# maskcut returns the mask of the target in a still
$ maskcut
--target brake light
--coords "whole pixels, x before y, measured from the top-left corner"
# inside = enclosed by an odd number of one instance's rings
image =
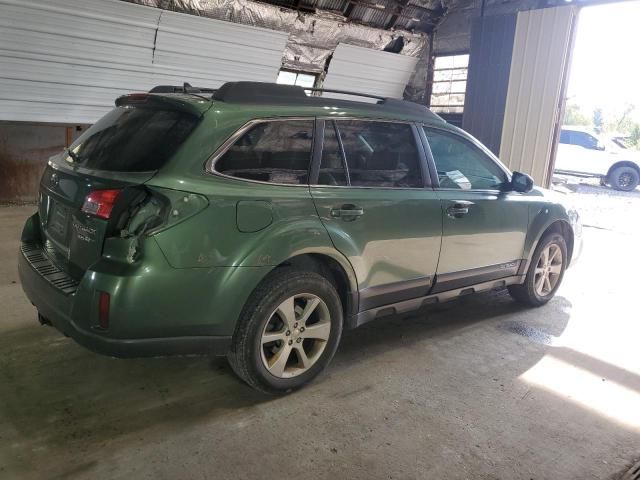
[[[89,193],[85,199],[81,210],[82,212],[102,218],[109,219],[118,196],[122,190],[118,189],[106,189],[104,190],[95,190]]]
[[[136,104],[145,103],[149,101],[150,97],[148,93],[131,93],[133,94],[124,95],[116,99],[115,103],[117,107]]]
[[[130,101],[142,102],[147,101],[149,97],[148,93],[134,93],[126,95],[126,98]]]
[[[110,297],[109,293],[100,291],[99,294],[98,317],[99,325],[102,329],[107,330],[109,326],[109,317],[110,301]]]

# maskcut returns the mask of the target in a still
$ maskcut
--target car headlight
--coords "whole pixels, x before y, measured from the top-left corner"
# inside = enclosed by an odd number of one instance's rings
[[[575,208],[571,208],[567,211],[569,220],[574,232],[574,235],[578,236],[582,236],[582,223],[578,212]]]

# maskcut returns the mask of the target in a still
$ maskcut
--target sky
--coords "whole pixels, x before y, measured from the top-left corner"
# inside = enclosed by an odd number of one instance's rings
[[[579,104],[584,112],[591,113],[594,108],[603,108],[605,115],[623,111],[628,104],[633,104],[637,107],[631,115],[636,121],[640,121],[640,0],[635,0],[583,8],[579,15],[578,26],[570,73],[568,93],[568,102]]]

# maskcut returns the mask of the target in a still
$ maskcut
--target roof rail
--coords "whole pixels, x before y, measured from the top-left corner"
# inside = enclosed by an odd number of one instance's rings
[[[370,94],[361,93],[335,89],[313,88],[304,88],[305,91],[334,93],[354,96],[377,99],[382,101],[386,100],[386,97]],[[302,88],[304,87],[299,87]]]
[[[359,97],[376,99],[380,101],[386,100],[384,96],[334,89],[312,88],[307,88],[299,86],[278,84],[274,83],[258,82],[241,81],[237,82],[228,82],[221,86],[213,95],[214,99],[234,103],[253,103],[257,101],[272,101],[276,99],[288,99],[292,100],[297,99],[309,98],[305,92],[334,93]]]
[[[187,83],[182,86],[159,85],[151,89],[149,93],[183,93],[196,94],[210,93],[212,99],[228,103],[251,104],[272,104],[317,106],[321,104],[326,104],[327,98],[315,95],[309,96],[305,92],[333,93],[377,100],[376,106],[402,113],[422,116],[425,115],[438,117],[425,106],[409,101],[384,97],[378,95],[333,89],[312,88],[263,82],[240,81],[225,83],[217,89],[193,87]],[[355,103],[374,106],[370,103],[363,103],[356,100],[330,99],[333,101],[342,103],[346,106]]]

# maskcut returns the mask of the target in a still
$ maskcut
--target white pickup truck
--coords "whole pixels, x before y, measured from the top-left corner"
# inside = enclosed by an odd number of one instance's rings
[[[617,190],[628,191],[634,190],[640,182],[640,152],[627,149],[622,144],[599,135],[583,127],[562,126],[554,171],[558,173],[600,178],[603,185],[608,185]]]

